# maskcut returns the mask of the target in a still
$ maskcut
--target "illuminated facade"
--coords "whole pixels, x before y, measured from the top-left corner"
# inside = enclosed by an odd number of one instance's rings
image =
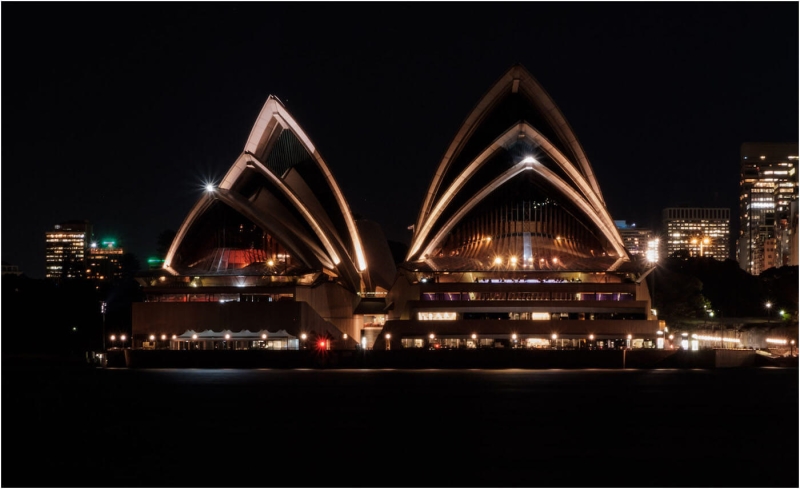
[[[100,281],[108,281],[117,280],[122,278],[122,266],[121,259],[124,252],[123,248],[116,246],[116,242],[108,240],[99,243],[91,242],[86,258],[85,277],[89,279]]]
[[[649,261],[657,261],[658,253],[657,245],[658,241],[651,229],[637,227],[635,223],[629,223],[623,220],[615,220],[614,222],[622,239],[626,249],[632,257],[638,257],[647,259]]]
[[[800,262],[798,258],[800,243],[798,240],[798,201],[795,197],[789,204],[788,209],[785,213],[780,216],[776,223],[776,230],[777,252],[778,256],[776,266],[797,266]]]
[[[544,90],[522,66],[514,66],[489,91],[463,125],[439,164],[423,201],[405,262],[397,269],[380,228],[366,220],[355,220],[326,163],[305,133],[276,97],[269,96],[242,151],[218,186],[211,184],[188,214],[175,237],[161,269],[144,272],[138,277],[147,300],[133,305],[133,344],[138,347],[151,338],[173,338],[170,348],[222,349],[223,340],[237,338],[237,348],[296,348],[325,339],[327,348],[511,347],[616,348],[624,346],[655,347],[664,327],[652,311],[646,281],[631,257],[607,209],[591,165],[566,120]]]
[[[297,122],[276,97],[270,96],[261,110],[243,150],[219,184],[209,184],[179,228],[160,269],[143,272],[137,279],[143,286],[147,301],[133,305],[133,342],[138,345],[151,335],[183,336],[187,331],[259,331],[269,334],[284,330],[284,344],[299,347],[303,334],[309,339],[320,337],[354,347],[366,322],[374,321],[375,311],[367,303],[382,300],[396,272],[383,232],[369,221],[356,221],[326,162]],[[274,348],[275,342],[251,343],[254,348]],[[196,343],[200,348],[217,343]]]
[[[791,256],[794,251],[791,247],[792,202],[797,201],[797,187],[798,143],[745,143],[741,146],[740,199],[739,209],[740,229],[737,246],[737,259],[741,268],[752,274],[757,275],[771,267],[791,264]]]
[[[92,225],[87,221],[68,221],[54,226],[54,229],[45,233],[45,278],[55,280],[85,278],[85,270],[86,258],[92,236]]]
[[[687,252],[689,257],[707,257],[719,260],[724,260],[730,257],[730,209],[722,208],[668,208],[663,210],[663,226],[666,236],[665,242],[667,256],[672,256],[679,252]]]
[[[537,81],[519,64],[503,75],[488,91],[467,118],[436,168],[420,209],[406,260],[399,268],[398,278],[386,297],[389,316],[374,348],[583,348],[656,347],[660,324],[650,306],[650,296],[640,269],[633,263],[615,223],[607,210],[592,167],[564,116]]]

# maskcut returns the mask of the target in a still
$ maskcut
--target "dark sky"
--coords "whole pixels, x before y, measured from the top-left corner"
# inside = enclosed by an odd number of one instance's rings
[[[739,147],[748,141],[798,141],[798,2],[444,3],[320,3],[2,2],[2,260],[37,278],[44,276],[44,233],[63,220],[86,219],[94,224],[97,237],[114,236],[143,263],[155,252],[159,233],[178,228],[208,179],[221,178],[243,148],[255,119],[270,93],[279,97],[314,142],[340,185],[354,213],[381,223],[388,239],[407,243],[425,190],[453,135],[484,93],[513,63],[522,63],[545,88],[570,122],[592,165],[613,218],[634,221],[640,226],[659,226],[661,209],[672,206],[728,207],[737,216]]]

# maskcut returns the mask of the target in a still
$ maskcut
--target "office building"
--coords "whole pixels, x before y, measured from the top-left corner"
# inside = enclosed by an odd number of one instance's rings
[[[117,280],[122,278],[122,264],[121,259],[124,252],[123,248],[117,246],[116,241],[112,240],[103,240],[99,243],[95,242],[91,243],[87,257],[85,274],[86,278],[99,281],[110,281]]]
[[[640,227],[633,223],[623,220],[615,220],[614,222],[627,250],[633,258],[644,259],[648,261],[657,261],[658,257],[658,239],[652,229]]]
[[[740,230],[737,242],[737,259],[741,268],[752,274],[757,275],[769,268],[790,263],[792,253],[789,230],[793,218],[791,203],[797,200],[797,187],[798,143],[745,143],[741,145],[740,158],[740,201],[739,208]]]
[[[781,214],[776,222],[776,244],[777,262],[775,266],[796,266],[799,264],[798,259],[798,248],[800,245],[798,241],[798,200],[795,198],[790,201],[787,212]]]
[[[87,221],[69,221],[55,225],[54,229],[45,233],[45,278],[55,280],[81,278],[85,277],[85,263],[92,236],[92,225]]]
[[[665,235],[665,252],[668,257],[683,253],[690,257],[707,257],[719,260],[724,260],[730,257],[730,209],[724,208],[701,208],[678,207],[664,209],[662,215],[662,224]]]

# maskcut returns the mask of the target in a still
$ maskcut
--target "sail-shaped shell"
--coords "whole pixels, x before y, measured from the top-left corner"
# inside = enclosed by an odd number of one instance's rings
[[[511,264],[531,270],[614,270],[630,259],[607,208],[590,163],[566,119],[550,97],[524,67],[516,65],[503,75],[484,96],[466,119],[445,153],[428,188],[417,219],[406,260],[418,267],[440,270],[486,270]]]
[[[359,234],[348,204],[327,165],[307,135],[278,99],[271,95],[261,110],[243,150],[217,187],[206,192],[193,207],[179,229],[166,257],[164,268],[176,275],[297,275],[312,272],[323,272],[357,292],[365,285],[362,276],[367,266]]]

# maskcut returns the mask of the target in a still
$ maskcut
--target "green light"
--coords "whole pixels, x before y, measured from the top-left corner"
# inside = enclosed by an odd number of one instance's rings
[[[101,241],[101,242],[104,247],[115,247],[116,245],[116,240],[112,238],[107,238]]]
[[[154,258],[148,258],[147,262],[150,263],[163,263],[164,261],[164,259]]]

